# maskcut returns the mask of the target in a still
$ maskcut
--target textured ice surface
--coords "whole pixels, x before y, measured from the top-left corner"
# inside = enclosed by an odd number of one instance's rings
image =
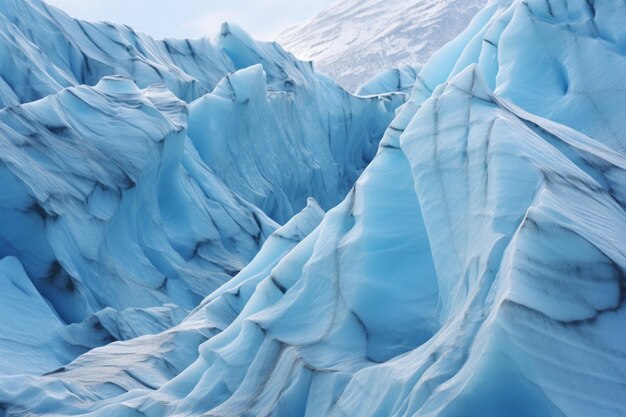
[[[395,111],[409,97],[394,95],[357,98],[337,87],[335,83],[324,77],[318,78],[309,63],[294,60],[274,43],[257,44],[235,25],[225,25],[216,42],[232,59],[239,71],[224,78],[212,93],[190,104],[190,126],[189,135],[204,162],[234,191],[260,208],[277,222],[284,223],[305,205],[308,197],[313,197],[326,209],[333,207],[344,198],[358,176],[374,155],[382,133],[392,119]]]
[[[141,88],[157,83],[165,83],[176,96],[188,102],[212,90],[219,80],[234,69],[231,61],[207,39],[193,40],[155,40],[126,26],[109,23],[95,23],[72,19],[60,10],[45,3],[41,0],[0,0],[0,52],[3,58],[0,64],[0,103],[4,105],[36,100],[57,91],[61,88],[80,84],[95,85],[105,75],[123,75],[135,80]]]
[[[405,67],[390,69],[382,72],[373,77],[358,88],[355,94],[362,96],[381,94],[396,92],[410,95],[413,89],[417,75],[418,75],[422,67],[404,66]]]
[[[316,70],[329,75],[350,91],[355,91],[358,86],[377,74],[390,68],[420,65],[425,63],[433,53],[464,30],[472,18],[488,1],[480,0],[340,0],[315,16],[281,34],[277,40],[299,58],[315,61]]]
[[[436,54],[418,74],[412,97],[389,126],[375,157],[343,201],[325,214],[314,202],[268,238],[256,257],[237,275],[207,297],[181,324],[165,331],[94,349],[50,375],[0,377],[0,403],[6,416],[63,415],[116,416],[300,416],[577,417],[626,415],[626,341],[623,330],[625,319],[626,158],[622,133],[626,128],[623,105],[626,92],[626,8],[621,0],[589,1],[504,0],[490,3],[459,37]],[[255,68],[246,71],[240,85],[252,85],[260,74]],[[19,274],[19,265],[10,259],[6,271]]]
[[[235,25],[225,25],[215,41],[155,41],[124,26],[77,21],[39,1],[0,1],[0,18],[8,25],[1,30],[0,48],[8,49],[1,65],[8,105],[0,110],[0,260],[7,258],[7,283],[13,297],[0,317],[0,328],[14,328],[28,297],[33,297],[33,325],[40,323],[45,332],[30,327],[0,340],[7,373],[39,373],[56,369],[84,351],[115,341],[161,332],[180,322],[201,300],[244,268],[278,225],[286,222],[314,197],[327,209],[340,202],[374,154],[383,132],[406,96],[354,97],[271,43],[257,43]],[[49,345],[37,361],[14,360],[9,351],[25,357],[33,352],[15,346]],[[275,163],[282,159],[292,161],[291,171]],[[311,109],[320,109],[306,118],[298,116]],[[27,289],[28,294],[14,291],[14,287]],[[22,283],[24,276],[35,290]]]

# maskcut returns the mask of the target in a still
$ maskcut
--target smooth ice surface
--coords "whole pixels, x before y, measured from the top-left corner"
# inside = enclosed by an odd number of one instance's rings
[[[179,324],[164,331],[96,348],[46,376],[0,376],[0,403],[5,416],[207,416],[524,417],[620,417],[626,414],[626,349],[624,297],[626,270],[626,157],[624,147],[626,79],[626,8],[621,0],[601,1],[506,0],[490,2],[462,34],[433,56],[417,76],[410,101],[402,106],[383,137],[375,157],[340,203],[325,213],[312,199],[294,218],[268,236],[257,255],[234,277],[212,292]],[[262,72],[253,66],[231,77],[231,102],[255,103]],[[138,95],[160,109],[165,127],[178,124],[173,110],[184,104],[162,90],[148,89]],[[2,172],[3,183],[13,192],[3,207],[28,207],[32,197],[15,177]],[[3,115],[6,124],[22,136],[29,131],[16,116]],[[238,59],[243,66],[266,52],[244,49]],[[235,44],[226,39],[220,44],[232,51],[251,42],[242,35]],[[267,87],[279,85],[272,66],[264,66]],[[20,266],[10,257],[4,275],[19,276]],[[54,116],[52,107],[35,103],[24,108]],[[48,163],[42,154],[23,152],[39,164]],[[175,234],[183,250],[189,232]],[[43,249],[25,246],[25,253],[46,253]],[[43,204],[37,213],[56,213]],[[30,336],[11,333],[15,341]],[[68,91],[46,100],[61,100]],[[211,99],[222,99],[219,87]],[[69,90],[79,95],[88,88]],[[221,31],[230,37],[237,29]],[[108,78],[105,83],[127,82]]]
[[[36,372],[45,372],[48,365],[53,364],[59,367],[70,359],[69,355],[63,355],[54,339],[56,330],[62,325],[61,321],[55,316],[54,312],[37,291],[28,277],[18,259],[13,257],[5,257],[0,262],[0,291],[4,299],[0,308],[0,332],[2,339],[0,346],[0,355],[3,359],[0,363],[0,373],[5,374],[19,373],[29,370]],[[46,345],[46,349],[40,348]]]

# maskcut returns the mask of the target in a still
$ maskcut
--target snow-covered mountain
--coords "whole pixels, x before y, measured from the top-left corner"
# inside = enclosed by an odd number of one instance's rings
[[[464,30],[477,12],[486,4],[486,0],[340,0],[317,15],[279,35],[278,42],[299,58],[314,61],[317,70],[330,76],[349,91],[354,91],[363,83],[379,73],[392,68],[424,64],[433,53]]]
[[[381,97],[330,99],[337,87],[324,77],[310,76],[321,101],[278,100],[277,107],[257,102],[261,84],[285,86],[279,97],[304,94],[296,82],[275,83],[281,67],[294,80],[307,71],[277,64],[278,47],[255,43],[234,26],[225,26],[214,45],[226,53],[239,71],[222,80],[211,96],[187,105],[162,86],[140,89],[127,78],[106,77],[94,87],[72,87],[35,102],[2,110],[0,117],[4,138],[2,182],[3,250],[13,245],[22,251],[0,260],[0,288],[9,302],[0,304],[0,324],[3,374],[0,378],[0,415],[7,417],[84,415],[92,417],[171,416],[555,417],[626,416],[626,336],[622,330],[626,321],[626,141],[620,133],[626,130],[626,7],[622,0],[503,0],[490,2],[463,33],[435,54],[415,77],[415,88],[386,131],[375,156],[342,201],[326,212],[313,200],[281,227],[246,196],[246,178],[227,184],[224,175],[246,176],[249,169],[214,170],[204,160],[200,139],[251,146],[247,131],[273,119],[276,127],[254,137],[267,145],[230,160],[266,174],[261,159],[267,155],[287,170],[299,153],[282,160],[270,142],[275,140],[316,157],[326,148],[306,148],[292,138],[301,126],[290,118],[325,109],[375,106],[378,113],[346,114],[344,129],[385,118],[404,93]],[[56,249],[65,275],[113,266],[88,280],[107,279],[92,297],[110,296],[121,282],[147,288],[119,295],[130,300],[155,293],[185,301],[184,285],[196,281],[176,277],[192,268],[185,260],[201,262],[197,270],[261,249],[240,272],[211,293],[177,324],[180,312],[169,305],[124,310],[115,329],[116,314],[108,308],[71,327],[52,314],[57,308],[29,270],[45,265],[46,243]],[[104,345],[68,361],[81,341],[109,327],[111,335],[125,333],[131,339]],[[374,90],[414,77],[410,70],[388,72],[366,88]],[[347,146],[347,133],[333,146],[334,133],[326,136],[333,156],[370,142]],[[59,292],[68,301],[80,286],[72,283]],[[23,239],[23,231],[45,233],[45,239]],[[265,136],[294,126],[298,129],[284,136]],[[240,109],[260,106],[262,117]],[[15,324],[17,314],[29,315],[21,326]],[[53,363],[63,363],[58,369],[42,374]],[[219,128],[234,133],[222,137]]]

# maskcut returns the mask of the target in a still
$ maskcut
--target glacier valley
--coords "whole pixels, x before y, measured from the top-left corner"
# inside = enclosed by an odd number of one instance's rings
[[[109,417],[218,416],[327,417],[622,417],[626,415],[626,140],[626,5],[623,0],[490,0],[463,32],[426,61],[383,72],[351,94],[275,43],[257,42],[235,24],[225,23],[214,40],[156,40],[122,25],[79,21],[40,0],[0,0],[0,325],[0,417],[69,416]]]

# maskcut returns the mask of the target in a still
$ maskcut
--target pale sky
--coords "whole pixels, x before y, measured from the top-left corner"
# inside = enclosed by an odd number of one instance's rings
[[[138,30],[156,37],[196,38],[206,36],[213,38],[217,35],[222,22],[227,21],[237,23],[258,40],[271,40],[285,29],[312,16],[335,0],[46,0],[51,4],[61,8],[72,16],[88,20],[102,20],[127,24]]]

